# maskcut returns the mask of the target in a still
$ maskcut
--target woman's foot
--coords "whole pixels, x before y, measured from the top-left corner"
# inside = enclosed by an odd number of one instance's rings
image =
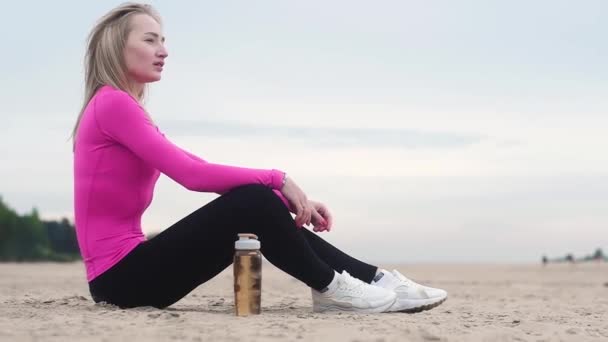
[[[443,290],[425,286],[418,284],[404,276],[395,269],[392,273],[382,268],[371,284],[385,289],[394,291],[397,295],[397,299],[393,305],[386,311],[391,312],[417,312],[431,309],[439,305],[447,299],[447,292]]]
[[[345,311],[367,313],[372,313],[383,312],[393,306],[397,297],[395,292],[376,286],[371,285],[351,276],[345,270],[340,274],[336,272],[334,278],[328,287],[322,292],[311,289],[313,304],[313,312],[338,311]]]

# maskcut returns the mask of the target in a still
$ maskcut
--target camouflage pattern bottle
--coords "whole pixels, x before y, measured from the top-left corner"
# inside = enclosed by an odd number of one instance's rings
[[[261,272],[262,262],[262,255],[260,251],[260,242],[255,234],[238,234],[239,240],[235,241],[235,252],[233,264],[234,277],[235,309],[236,316],[246,316],[256,314],[260,314],[261,304],[261,286],[262,276]]]

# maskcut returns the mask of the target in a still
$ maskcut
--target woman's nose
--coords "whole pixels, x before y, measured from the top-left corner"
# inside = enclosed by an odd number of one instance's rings
[[[166,48],[163,46],[157,54],[157,56],[161,58],[165,58],[168,57],[168,53]]]

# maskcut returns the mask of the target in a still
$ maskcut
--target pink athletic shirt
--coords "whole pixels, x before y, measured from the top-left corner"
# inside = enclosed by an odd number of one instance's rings
[[[161,172],[191,191],[224,193],[237,186],[255,183],[267,185],[280,197],[289,209],[289,203],[280,192],[284,173],[276,169],[267,170],[247,168],[210,163],[172,143],[148,118],[139,103],[126,92],[107,85],[100,88],[87,105],[82,116],[75,139],[74,166],[74,208],[77,239],[86,270],[87,280],[91,281],[118,262],[146,238],[142,232],[141,217],[152,201],[155,185]]]

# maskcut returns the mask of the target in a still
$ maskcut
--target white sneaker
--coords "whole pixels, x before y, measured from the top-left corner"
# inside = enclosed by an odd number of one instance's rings
[[[322,293],[311,288],[313,304],[313,312],[338,311],[345,311],[367,313],[371,313],[384,312],[393,305],[397,297],[393,291],[387,290],[380,287],[371,285],[351,276],[348,272],[344,271],[340,274],[335,272],[336,282],[333,287]]]
[[[404,276],[396,270],[391,273],[383,269],[380,271],[384,274],[376,281],[372,281],[372,284],[393,291],[397,294],[397,299],[393,305],[386,311],[391,312],[398,311],[401,312],[418,312],[431,309],[439,305],[447,299],[447,292],[443,290],[425,286],[418,284]]]

